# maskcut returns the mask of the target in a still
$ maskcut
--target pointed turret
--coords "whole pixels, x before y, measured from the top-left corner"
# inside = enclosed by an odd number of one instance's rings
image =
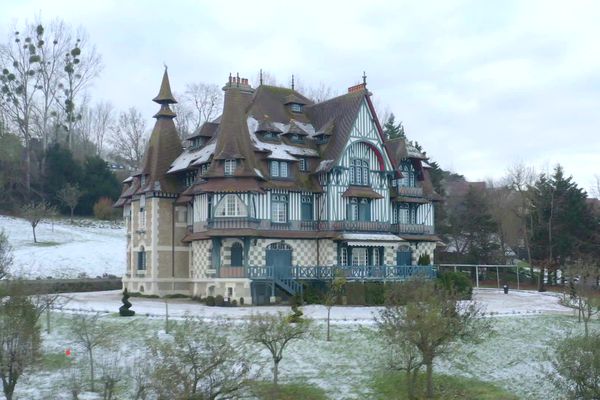
[[[152,100],[159,104],[173,104],[177,103],[172,94],[171,90],[167,70],[167,66],[165,68],[160,88],[158,95]]]
[[[166,67],[165,69],[159,93],[153,100],[155,102],[161,105],[159,112],[154,115],[156,122],[151,135],[142,166],[142,174],[147,177],[145,185],[140,188],[140,192],[153,191],[160,191],[172,193],[178,192],[179,186],[175,178],[166,174],[171,164],[182,153],[182,145],[173,120],[176,115],[170,108],[169,105],[177,102],[172,96]]]

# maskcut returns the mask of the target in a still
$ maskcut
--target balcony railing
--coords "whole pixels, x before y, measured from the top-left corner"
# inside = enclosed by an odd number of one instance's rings
[[[255,280],[270,280],[274,278],[274,271],[278,278],[290,278],[298,280],[328,280],[340,273],[344,275],[347,280],[405,280],[414,277],[418,277],[432,278],[436,276],[437,271],[434,266],[399,265],[397,266],[295,266],[289,267],[288,273],[283,275],[279,269],[268,266],[251,266],[247,268],[238,268],[239,273],[243,272],[246,274],[243,277]]]
[[[422,187],[408,187],[398,186],[397,189],[398,195],[405,196],[419,197],[423,196],[423,191]]]
[[[260,220],[254,218],[246,217],[221,217],[217,218],[212,218],[207,221],[207,227],[213,229],[256,229],[259,225]]]
[[[434,227],[430,225],[414,224],[396,223],[391,225],[391,231],[395,233],[414,234],[434,234]]]

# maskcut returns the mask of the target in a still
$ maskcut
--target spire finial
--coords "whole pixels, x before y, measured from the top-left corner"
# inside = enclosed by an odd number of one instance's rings
[[[261,87],[263,84],[263,71],[261,67],[259,75],[260,77],[259,76],[259,80]]]
[[[164,68],[165,67],[161,84],[158,95],[152,100],[159,104],[171,104],[178,102],[175,100],[171,91],[168,74],[166,64],[164,64]]]
[[[293,91],[295,89],[294,76],[292,73],[291,82],[291,87]]]
[[[167,64],[163,61],[163,64],[165,72],[169,69],[168,68]]]
[[[367,78],[366,73],[367,72],[363,71],[363,77],[362,75],[363,80],[363,84],[366,88],[367,83],[366,80]]]

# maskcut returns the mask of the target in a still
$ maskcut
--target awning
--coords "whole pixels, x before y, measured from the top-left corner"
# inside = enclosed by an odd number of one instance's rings
[[[404,240],[398,236],[391,234],[369,234],[347,233],[343,233],[338,239],[344,242],[349,246],[362,247],[399,246],[400,242],[404,242]]]
[[[430,202],[430,200],[424,198],[418,197],[398,196],[396,196],[393,200],[397,202],[417,203],[421,204],[425,204]]]
[[[342,197],[357,197],[362,198],[381,199],[384,197],[369,187],[350,186],[342,195]]]

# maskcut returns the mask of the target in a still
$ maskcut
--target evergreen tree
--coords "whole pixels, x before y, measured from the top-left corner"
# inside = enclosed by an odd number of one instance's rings
[[[393,112],[383,126],[384,135],[389,139],[400,138],[406,138],[404,129],[403,125],[401,121],[396,124]]]
[[[549,272],[554,272],[559,268],[563,267],[568,260],[580,256],[594,246],[591,241],[598,230],[598,222],[586,203],[587,194],[584,190],[578,187],[571,177],[565,178],[562,167],[558,165],[555,169],[552,177],[542,173],[530,190],[532,208],[531,212],[532,230],[531,246],[534,259],[541,271],[538,287],[540,291],[544,290],[543,271],[547,268]]]
[[[46,164],[44,186],[46,197],[51,203],[57,206],[64,207],[59,197],[59,191],[67,185],[75,186],[81,181],[82,175],[82,168],[80,163],[75,160],[70,150],[56,143],[49,147],[46,156]]]
[[[108,197],[115,201],[120,194],[121,189],[119,181],[103,159],[97,156],[86,158],[83,169],[83,176],[80,182],[79,186],[83,193],[78,208],[80,213],[87,214],[91,214],[95,203],[102,197]]]
[[[457,252],[463,256],[463,261],[468,263],[477,264],[492,264],[498,259],[498,245],[495,240],[494,236],[497,231],[497,225],[489,211],[487,202],[483,191],[470,187],[463,201],[458,202],[448,209],[449,214],[448,219],[449,224],[448,228],[448,232],[451,237]]]

